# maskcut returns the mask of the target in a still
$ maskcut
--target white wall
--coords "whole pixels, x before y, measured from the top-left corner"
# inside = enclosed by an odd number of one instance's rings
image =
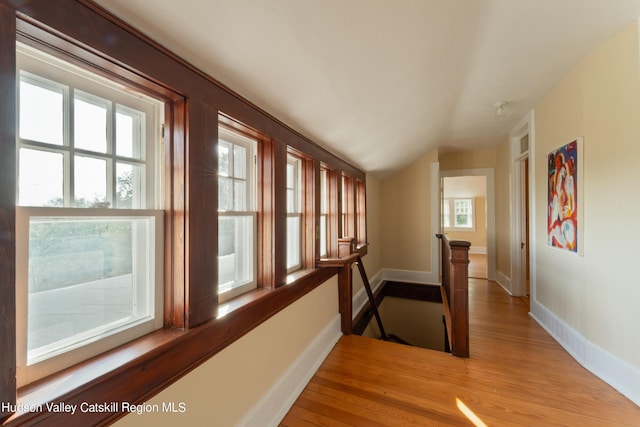
[[[161,426],[233,426],[237,424],[263,426],[272,425],[272,416],[283,415],[305,384],[340,336],[338,311],[337,278],[334,277],[265,322],[229,346],[187,375],[151,399],[147,403],[161,405],[167,402],[184,402],[186,411],[182,413],[162,413],[129,414],[115,424],[120,427],[145,425]],[[317,337],[323,337],[324,343],[317,343]],[[269,398],[269,393],[276,393],[276,398]],[[311,353],[306,349],[315,349]]]
[[[581,363],[638,403],[640,399],[640,285],[638,265],[640,226],[636,213],[640,210],[638,191],[640,175],[640,60],[638,49],[638,27],[634,24],[617,35],[585,58],[535,109],[535,238],[537,243],[534,254],[536,266],[532,313]],[[547,154],[578,137],[584,137],[582,196],[578,201],[583,217],[582,256],[553,248],[546,244]]]

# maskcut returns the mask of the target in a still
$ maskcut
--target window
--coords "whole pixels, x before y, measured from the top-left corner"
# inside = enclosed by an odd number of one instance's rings
[[[161,327],[163,323],[163,249],[163,221],[160,177],[162,154],[159,144],[160,119],[163,114],[163,103],[135,90],[32,48],[19,44],[17,54],[18,74],[17,205],[16,214],[17,338],[17,376],[19,385],[23,385]]]
[[[443,224],[445,228],[453,229],[457,228],[464,229],[472,229],[475,227],[474,222],[474,200],[471,198],[454,198],[452,199],[445,199],[443,205]]]
[[[256,160],[257,140],[220,126],[218,146],[218,293],[221,301],[225,300],[257,287],[256,271],[257,253],[257,235],[256,188]]]
[[[329,212],[328,187],[329,186],[328,179],[328,172],[326,168],[322,168],[320,171],[320,244],[320,250],[319,254],[322,259],[328,257],[328,216]]]
[[[286,188],[287,210],[287,254],[286,267],[288,273],[300,269],[302,264],[302,203],[301,199],[302,195],[301,189],[302,183],[302,174],[301,159],[288,154],[287,159]]]

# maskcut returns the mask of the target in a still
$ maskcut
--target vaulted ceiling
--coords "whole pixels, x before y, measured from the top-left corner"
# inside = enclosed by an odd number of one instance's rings
[[[95,0],[99,4],[238,93],[324,147],[376,176],[385,177],[436,147],[466,149],[493,147],[503,140],[508,131],[590,51],[636,19],[640,13],[640,0],[172,0]],[[505,118],[495,119],[496,103],[505,101]]]

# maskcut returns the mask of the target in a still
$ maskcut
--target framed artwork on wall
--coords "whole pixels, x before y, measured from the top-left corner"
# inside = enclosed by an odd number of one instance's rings
[[[582,138],[578,138],[549,153],[547,159],[548,171],[547,228],[548,245],[559,249],[581,254],[583,242],[581,237],[583,234],[581,216],[582,202],[579,191],[582,184]]]

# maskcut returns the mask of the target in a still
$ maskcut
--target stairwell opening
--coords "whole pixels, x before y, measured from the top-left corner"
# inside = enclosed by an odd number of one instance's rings
[[[390,337],[389,341],[403,342],[413,346],[439,351],[447,351],[446,334],[443,319],[444,313],[440,291],[440,287],[436,285],[427,285],[396,282],[385,282],[378,289],[375,296],[376,303],[385,332]],[[354,332],[359,335],[379,339],[383,336],[374,317],[371,307],[367,304],[354,323]]]

